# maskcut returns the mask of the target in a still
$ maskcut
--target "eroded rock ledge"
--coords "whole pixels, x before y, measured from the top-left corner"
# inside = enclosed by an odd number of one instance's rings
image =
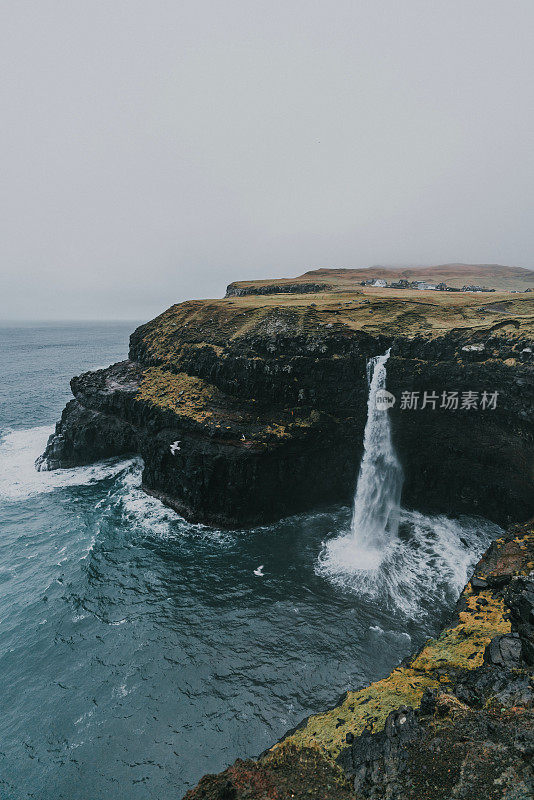
[[[452,620],[437,639],[429,640],[420,651],[384,679],[360,690],[348,692],[340,704],[325,713],[312,716],[257,760],[240,760],[219,775],[205,776],[184,800],[263,800],[269,798],[356,800],[451,800],[456,797],[465,800],[526,800],[534,795],[534,524],[512,527],[483,555],[459,600]]]
[[[405,473],[403,504],[426,512],[479,513],[500,523],[529,518],[534,512],[534,301],[515,295],[492,295],[490,305],[483,296],[432,294],[441,296],[421,299],[421,293],[405,292],[400,296],[360,290],[291,295],[230,297],[220,300],[190,301],[173,307],[132,334],[128,361],[72,379],[73,400],[68,404],[40,462],[41,468],[69,467],[115,456],[138,453],[144,458],[143,486],[189,519],[230,527],[256,524],[329,503],[350,503],[356,478],[367,411],[366,360],[392,347],[388,368],[388,388],[399,398],[392,412],[394,439]],[[498,392],[497,409],[449,411],[440,407],[442,393],[451,391]],[[404,391],[436,394],[438,407],[403,411],[399,401]]]

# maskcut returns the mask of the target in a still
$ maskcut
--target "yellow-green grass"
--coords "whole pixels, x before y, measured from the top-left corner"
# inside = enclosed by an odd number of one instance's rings
[[[457,624],[444,630],[438,638],[429,640],[422,649],[407,665],[396,668],[389,676],[358,691],[349,691],[341,705],[325,713],[312,716],[303,727],[290,736],[289,740],[300,745],[320,745],[335,757],[345,742],[347,732],[358,736],[366,727],[373,732],[381,730],[389,713],[403,705],[418,707],[425,689],[449,684],[451,674],[458,670],[475,668],[481,665],[485,648],[494,636],[510,631],[510,623],[506,618],[503,602],[489,591],[482,592],[477,596],[487,601],[488,605],[478,607],[469,587],[464,592],[467,605],[466,611],[460,612]]]
[[[272,442],[290,438],[295,431],[309,428],[318,420],[318,412],[314,410],[299,414],[292,411],[280,411],[278,415],[268,414],[265,418],[256,408],[256,402],[254,398],[247,400],[231,397],[203,379],[183,373],[174,373],[162,367],[151,367],[144,370],[135,399],[169,411],[182,419],[209,426],[223,433],[228,431],[239,436],[239,441],[243,447],[252,442],[256,444]]]

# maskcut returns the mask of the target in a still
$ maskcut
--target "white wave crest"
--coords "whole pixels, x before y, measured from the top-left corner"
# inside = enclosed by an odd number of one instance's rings
[[[127,523],[135,525],[153,535],[166,538],[171,535],[171,527],[174,522],[183,520],[173,510],[167,507],[159,500],[149,495],[141,489],[141,482],[142,466],[141,462],[135,462],[123,475],[117,488],[114,499],[120,505],[123,517]]]
[[[107,501],[118,508],[125,523],[129,526],[136,528],[149,536],[161,539],[172,539],[181,540],[185,537],[191,536],[198,539],[208,539],[212,544],[227,545],[235,542],[235,536],[230,532],[207,526],[201,523],[189,522],[172,509],[166,506],[158,499],[148,494],[141,488],[142,482],[142,461],[138,459],[133,461],[129,468],[123,472],[112,491]]]
[[[324,543],[315,568],[316,573],[339,587],[370,599],[383,602],[409,616],[426,613],[423,607],[438,603],[449,602],[459,595],[479,557],[493,539],[502,532],[498,526],[485,520],[473,518],[451,519],[444,516],[426,516],[417,512],[401,511],[399,536],[392,537],[384,547],[370,552],[368,548],[359,547],[350,531]]]
[[[0,499],[7,501],[20,501],[65,487],[87,485],[115,475],[129,465],[132,461],[107,461],[88,466],[44,472],[38,472],[35,467],[35,460],[44,450],[49,436],[55,429],[51,426],[40,426],[32,428],[12,431],[5,434],[0,441]]]

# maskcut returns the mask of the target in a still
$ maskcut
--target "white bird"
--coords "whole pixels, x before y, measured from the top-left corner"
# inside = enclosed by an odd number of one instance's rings
[[[180,445],[180,440],[176,441],[170,445],[170,451],[172,455],[175,455],[177,451],[181,449],[179,445]]]
[[[246,438],[244,434],[241,436],[241,440],[243,441],[246,441]]]
[[[254,570],[254,575],[258,577],[264,577],[264,575],[263,571],[264,565],[261,565]]]

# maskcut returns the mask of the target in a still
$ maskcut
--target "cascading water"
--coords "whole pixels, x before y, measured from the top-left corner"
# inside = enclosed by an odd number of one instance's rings
[[[409,617],[424,615],[437,604],[453,602],[461,590],[479,555],[499,529],[484,520],[451,520],[441,516],[432,517],[400,509],[402,469],[393,447],[386,392],[386,364],[390,355],[389,349],[385,354],[370,359],[367,365],[367,375],[369,387],[367,419],[364,434],[364,450],[358,477],[351,520],[344,532],[325,541],[316,564],[316,572],[335,584],[370,599],[373,604],[394,609]]]
[[[387,403],[382,402],[386,395],[386,364],[392,350],[388,349],[386,353],[372,358],[367,362],[367,376],[369,388],[367,410],[367,419],[364,432],[364,448],[354,497],[353,512],[350,532],[328,542],[320,560],[322,570],[328,573],[333,569],[336,573],[341,565],[344,572],[376,571],[382,562],[386,551],[396,540],[399,522],[400,500],[402,484],[402,469],[393,448],[390,423]]]
[[[373,556],[373,562],[388,540],[397,535],[402,484],[402,470],[393,447],[388,409],[377,401],[385,389],[386,381],[386,363],[390,355],[390,349],[384,354],[370,359],[367,365],[367,372],[369,388],[367,420],[364,435],[364,451],[359,473],[355,495],[351,528],[353,537],[360,546],[362,551]]]

